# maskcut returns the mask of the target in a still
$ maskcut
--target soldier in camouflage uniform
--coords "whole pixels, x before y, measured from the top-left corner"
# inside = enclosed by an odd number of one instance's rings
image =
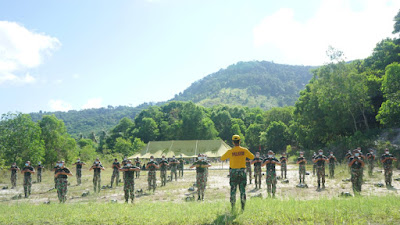
[[[62,162],[61,161],[57,161],[55,167],[51,170],[55,172],[59,167],[58,165]],[[54,175],[54,187],[56,190],[57,186],[57,179]]]
[[[349,162],[348,164],[351,169],[351,179],[353,191],[356,195],[357,194],[361,192],[362,182],[361,172],[362,172],[361,168],[364,167],[364,163],[360,156],[360,154],[358,150],[356,150],[358,149],[354,150],[354,154],[349,158]]]
[[[20,170],[18,166],[17,166],[15,162],[14,162],[10,168],[9,170],[11,171],[11,182],[12,188],[10,189],[14,189],[16,187],[17,179],[18,175],[17,175],[19,170]]]
[[[252,184],[252,171],[251,164],[251,160],[247,159],[246,160],[246,176],[250,177],[249,178],[249,184]]]
[[[381,161],[384,168],[385,183],[386,183],[387,188],[391,188],[393,187],[391,183],[392,183],[393,168],[392,165],[393,161],[397,161],[397,160],[393,155],[389,153],[389,149],[387,148],[386,147],[385,152],[381,157]]]
[[[132,164],[131,160],[127,160],[126,165],[119,170],[122,171],[125,173],[124,188],[124,193],[125,201],[127,204],[130,197],[131,199],[131,203],[135,202],[134,201],[134,172],[136,172],[140,170],[140,168],[132,165]]]
[[[321,190],[321,179],[322,181],[322,189],[325,189],[325,162],[328,162],[328,158],[327,157],[323,155],[323,151],[321,148],[318,152],[318,155],[314,157],[314,161],[312,161],[316,164],[317,170],[317,178],[318,184],[317,191]]]
[[[135,161],[135,166],[139,168],[140,169],[141,167],[141,162],[138,156]],[[135,170],[136,176],[136,178],[139,178],[140,176],[140,170],[138,170],[136,172]]]
[[[240,135],[233,135],[232,140],[235,147],[229,150],[221,157],[221,161],[225,160],[230,159],[230,184],[231,188],[230,195],[230,200],[233,211],[236,201],[236,194],[237,186],[239,186],[240,193],[241,199],[241,207],[243,211],[245,209],[246,197],[246,189],[245,191],[247,181],[245,167],[246,169],[246,158],[254,159],[254,155],[247,149],[240,146]]]
[[[314,163],[315,157],[318,155],[314,152],[312,157],[313,167],[313,176],[315,176],[316,170],[316,163]]]
[[[300,152],[300,157],[298,157],[296,164],[299,164],[299,174],[300,184],[305,184],[305,178],[306,170],[305,165],[307,162],[304,156],[304,153],[302,152]]]
[[[285,151],[280,158],[281,168],[281,177],[282,179],[286,179],[287,177],[287,160],[288,160]]]
[[[101,188],[101,170],[105,170],[105,169],[101,163],[99,159],[98,157],[92,166],[89,170],[89,171],[94,170],[93,182],[94,188],[94,192],[100,192]]]
[[[164,155],[163,155],[161,160],[159,164],[160,170],[161,186],[165,186],[166,185],[167,175],[167,168],[169,165],[169,164]]]
[[[171,181],[173,180],[173,176],[175,175],[175,179],[177,182],[177,166],[179,163],[176,159],[174,155],[172,159],[169,163],[169,164],[171,168]]]
[[[22,174],[24,174],[24,180],[23,184],[24,190],[25,198],[28,198],[31,193],[32,179],[32,175],[30,175],[35,173],[35,171],[34,169],[31,165],[30,161],[27,161],[25,164],[25,166],[21,171]]]
[[[87,164],[84,164],[86,163],[80,161],[80,158],[78,158],[76,163],[72,164],[75,165],[76,165],[76,173],[77,181],[77,185],[81,185],[82,170],[82,166]]]
[[[374,162],[376,157],[374,153],[373,149],[370,149],[370,152],[366,154],[366,156],[368,164],[368,172],[369,176],[372,176],[373,171],[374,167]]]
[[[261,165],[262,163],[262,159],[260,157],[260,153],[258,152],[256,152],[255,157],[252,161],[251,164],[255,165],[254,166],[255,184],[255,188],[257,189],[261,189],[261,185],[262,169]]]
[[[148,190],[151,190],[152,187],[153,191],[154,192],[156,188],[156,171],[159,167],[157,163],[157,162],[154,161],[154,157],[152,155],[150,158],[150,162],[147,163],[146,168],[148,171]]]
[[[72,176],[72,174],[69,169],[65,167],[65,165],[64,161],[62,161],[58,164],[58,168],[55,172],[55,176],[57,180],[57,192],[60,203],[65,203],[66,199],[67,199],[66,196],[68,189],[68,176]]]
[[[196,167],[196,181],[198,196],[198,201],[203,200],[204,200],[204,195],[206,184],[206,168],[210,167],[211,165],[205,160],[205,156],[201,154],[198,155],[198,160],[195,162],[193,164],[190,168],[192,168]]]
[[[37,168],[37,181],[39,184],[42,180],[42,171],[44,168],[41,164],[41,162],[39,162]]]
[[[114,178],[116,181],[116,186],[118,186],[119,182],[119,170],[121,167],[119,161],[118,163],[118,159],[115,158],[115,159],[112,165],[113,171],[111,179],[111,189],[113,186]]]
[[[182,158],[182,154],[179,159],[178,170],[179,177],[183,177],[184,163],[184,159]]]
[[[262,166],[266,166],[266,182],[267,186],[268,196],[271,197],[271,193],[272,193],[272,197],[275,197],[277,180],[276,177],[276,172],[275,165],[281,165],[281,164],[278,159],[274,157],[274,152],[270,150],[268,153],[267,158],[264,159]]]
[[[328,155],[329,165],[329,172],[330,178],[334,178],[335,162],[336,164],[337,160],[335,156],[334,156],[332,151],[331,150],[329,157]]]

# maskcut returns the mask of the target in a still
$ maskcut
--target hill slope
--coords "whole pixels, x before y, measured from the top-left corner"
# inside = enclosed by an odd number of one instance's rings
[[[191,101],[206,106],[221,104],[241,105],[251,107],[260,107],[264,109],[268,109],[278,106],[294,105],[299,95],[299,91],[302,90],[312,77],[310,70],[314,67],[306,66],[293,66],[264,61],[252,61],[250,62],[239,62],[215,73],[211,74],[200,80],[195,82],[188,88],[184,92],[177,95],[170,101]]]

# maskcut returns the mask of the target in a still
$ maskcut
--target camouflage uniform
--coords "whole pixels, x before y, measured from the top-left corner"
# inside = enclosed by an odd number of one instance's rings
[[[248,160],[246,160],[246,175],[248,174],[249,178],[249,182],[251,185],[252,181],[252,175],[251,162]]]
[[[18,175],[18,168],[19,170],[18,166],[11,166],[11,180],[12,188],[15,188],[16,186],[16,184],[18,176],[17,173]]]
[[[316,163],[313,162],[313,175],[315,175],[316,171]],[[316,155],[313,155],[312,157],[312,161],[314,161],[316,157]]]
[[[149,171],[148,172],[148,190],[152,190],[150,189],[153,188],[153,192],[155,191],[156,187],[156,166],[158,165],[157,163],[153,161],[152,163],[150,160],[150,162],[146,164],[151,166],[148,167]]]
[[[374,167],[374,165],[375,155],[370,153],[367,153],[366,156],[367,156],[368,166],[368,172],[369,176],[372,176],[373,171]]]
[[[231,205],[234,205],[236,201],[236,196],[237,186],[239,186],[241,201],[242,206],[245,205],[246,199],[246,194],[245,190],[247,182],[247,180],[245,168],[241,168],[239,169],[230,169],[230,184],[231,188],[230,195],[230,199]]]
[[[360,162],[356,161],[351,166],[351,179],[353,191],[354,193],[358,193],[361,192],[362,182],[361,172],[362,173],[361,167],[362,169],[362,165]],[[355,156],[351,156],[349,159],[349,163],[353,160]]]
[[[393,170],[392,166],[393,160],[391,159],[387,159],[383,164],[384,169],[384,173],[386,186],[392,186],[391,184],[392,180]],[[384,160],[386,158],[393,157],[393,155],[391,154],[384,154],[381,156],[381,160]]]
[[[256,187],[261,188],[261,179],[262,173],[261,162],[256,162],[252,165],[254,165],[255,183]],[[254,158],[253,161],[256,161],[261,160],[262,162],[262,159],[260,158]]]
[[[287,174],[287,157],[283,156],[281,158],[280,156],[281,168],[281,175],[282,179],[285,178],[286,180]]]
[[[76,165],[76,170],[77,184],[80,185],[81,183],[82,172],[82,168],[83,162],[77,162]]]
[[[54,187],[56,190],[57,186],[57,182],[58,182],[56,177],[54,177]],[[59,165],[57,165],[52,169],[55,171],[60,168],[57,166]],[[57,172],[53,173],[56,174],[56,173]]]
[[[336,160],[334,156],[329,156],[329,175],[332,179],[334,177],[335,163]]]
[[[39,184],[42,180],[42,172],[43,166],[42,165],[38,165],[37,168],[37,181]]]
[[[270,195],[272,191],[272,195],[275,196],[276,190],[276,186],[277,182],[276,175],[275,164],[270,162],[266,164],[266,180],[268,195]],[[278,162],[279,164],[278,158],[277,160],[274,156],[273,158],[268,158],[264,159],[264,163],[269,160],[272,161]]]
[[[24,190],[25,198],[29,197],[29,196],[31,193],[32,180],[32,176],[31,173],[28,172],[24,172],[24,180],[23,184]],[[27,170],[34,171],[34,168],[31,166],[26,166],[21,170]]]
[[[56,187],[59,201],[61,202],[59,203],[65,203],[68,189],[68,176],[66,175],[61,175],[61,174],[57,176],[57,185]],[[59,168],[54,172],[57,173],[61,172],[70,173],[70,170],[67,168]]]
[[[135,163],[136,167],[141,168],[141,161],[140,160],[136,160]],[[140,176],[140,169],[139,171],[135,171],[136,177],[137,178],[141,177]]]
[[[175,176],[175,180],[177,180],[177,160],[175,159],[173,159],[170,161],[171,165],[170,163],[171,169],[171,182],[173,179],[174,174]]]
[[[160,174],[161,182],[161,186],[165,186],[166,185],[167,175],[167,169],[168,161],[164,159],[160,161]]]
[[[119,182],[119,171],[120,163],[118,162],[113,162],[113,166],[116,166],[114,167],[113,167],[113,171],[111,179],[111,187],[113,186],[114,178],[116,181],[116,186],[118,186]]]
[[[328,158],[323,155],[319,155],[313,158],[315,159],[313,160],[322,159],[324,160],[319,160],[319,161],[314,164],[316,164],[317,176],[318,188],[320,188],[321,182],[322,179],[322,183],[323,189],[325,186],[325,161]]]
[[[129,202],[128,201],[130,197],[132,204],[134,200],[134,172],[136,171],[124,171],[125,176],[124,185],[124,192],[125,202]],[[134,166],[127,167],[129,166],[125,166],[121,169],[134,169],[139,168]]]
[[[304,183],[303,184],[305,183],[305,177],[306,171],[305,162],[301,162],[300,164],[299,162],[299,175],[300,183]],[[297,162],[301,161],[305,159],[304,157],[298,157]]]
[[[184,161],[181,157],[179,160],[178,168],[178,172],[180,177],[183,177]]]
[[[94,190],[95,194],[97,192],[100,192],[101,188],[101,168],[103,168],[102,164],[98,164],[97,167],[93,168],[94,172],[93,180]]]
[[[196,182],[198,197],[199,201],[201,197],[201,199],[204,199],[204,194],[206,186],[206,169],[208,168],[196,167]],[[192,165],[209,165],[207,162],[198,160]]]

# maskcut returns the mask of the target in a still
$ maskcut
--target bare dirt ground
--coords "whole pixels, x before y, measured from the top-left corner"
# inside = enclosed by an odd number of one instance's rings
[[[351,182],[347,182],[341,181],[350,177],[348,170],[345,166],[338,166],[333,179],[326,177],[326,189],[317,193],[317,176],[312,176],[312,167],[308,165],[307,170],[310,174],[306,176],[306,182],[309,188],[297,188],[296,186],[299,182],[297,165],[293,165],[289,164],[287,177],[290,183],[283,183],[278,179],[276,197],[279,199],[297,199],[306,200],[318,198],[330,198],[339,196],[341,192],[348,192],[352,193]],[[166,187],[161,187],[160,177],[159,171],[157,171],[157,188],[155,192],[147,191],[147,171],[142,171],[139,179],[135,179],[135,191],[139,189],[143,189],[143,194],[136,193],[135,203],[152,201],[153,202],[164,201],[181,202],[185,201],[187,196],[193,196],[197,199],[197,192],[188,190],[195,182],[195,170],[185,169],[183,177],[178,177],[178,181],[167,182]],[[5,186],[11,187],[9,176],[9,172],[3,172],[0,174],[0,203],[11,204],[26,202],[34,204],[42,204],[47,201],[54,202],[58,202],[56,190],[52,189],[54,187],[53,176],[53,172],[49,171],[45,171],[43,175],[42,183],[34,183],[32,186],[32,195],[27,199],[10,200],[12,197],[20,194],[24,197],[22,184],[23,176],[19,175],[16,189],[1,189]],[[92,181],[93,173],[85,169],[83,173],[81,186],[77,186],[75,176],[69,178],[70,185],[68,189],[68,198],[67,203],[109,202],[115,200],[120,203],[124,202],[123,182],[118,187],[103,189],[97,195],[93,191],[93,185]],[[222,169],[220,164],[215,164],[209,171],[209,175],[205,197],[205,201],[228,200],[230,191],[227,164]],[[375,168],[373,176],[369,177],[366,170],[364,172],[364,180],[362,196],[377,195],[400,195],[396,189],[389,190],[385,187],[379,187],[373,186],[377,183],[384,183],[384,176],[381,168]],[[267,195],[265,179],[265,174],[262,178],[262,189],[255,191],[254,176],[250,185],[248,181],[246,189],[249,198],[261,194],[265,198]],[[102,185],[109,185],[112,171],[108,169],[102,172]],[[393,179],[400,177],[399,170],[394,170]],[[400,182],[393,180],[394,187],[400,189]],[[82,193],[88,191],[91,193],[86,197],[82,197]],[[278,165],[277,170],[277,176],[281,176],[280,168]],[[328,174],[328,168],[326,168],[326,174]],[[122,172],[119,177],[122,179]],[[37,180],[35,175],[33,180]]]

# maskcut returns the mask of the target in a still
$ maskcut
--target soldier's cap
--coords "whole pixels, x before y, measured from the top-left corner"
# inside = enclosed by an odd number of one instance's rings
[[[131,160],[127,160],[128,163],[132,161]]]
[[[66,163],[64,161],[60,161],[62,163]]]
[[[268,153],[270,153],[274,154],[275,153],[271,150],[269,150]]]
[[[301,151],[300,154],[304,154],[305,153]]]
[[[358,153],[360,151],[358,149],[354,149],[353,151],[354,153]]]
[[[99,158],[96,158],[96,160],[99,160]]]
[[[321,149],[319,149],[319,152],[323,152],[323,150]]]
[[[233,141],[236,141],[241,140],[240,136],[238,135],[233,135],[232,138]]]
[[[117,161],[119,159],[116,158],[113,160]]]

